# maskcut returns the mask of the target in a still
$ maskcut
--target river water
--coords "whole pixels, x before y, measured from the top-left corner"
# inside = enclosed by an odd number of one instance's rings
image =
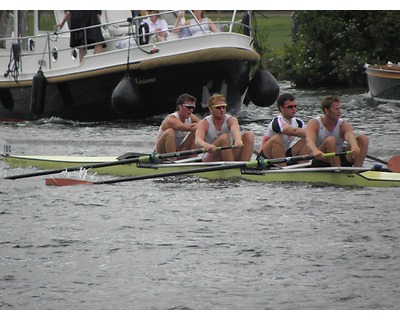
[[[0,310],[88,309],[159,310],[182,309],[246,310],[339,309],[398,309],[400,305],[400,193],[398,188],[349,188],[295,184],[263,184],[240,181],[210,181],[189,177],[158,179],[109,185],[62,187],[45,187],[44,176],[13,181],[2,179],[0,193]],[[51,119],[28,123],[0,123],[0,137],[10,143],[14,154],[35,155],[119,155],[129,151],[151,152],[160,118],[155,118],[140,122],[82,123]],[[293,92],[297,98],[299,116],[306,121],[320,112],[319,105],[322,96],[335,93],[342,97],[343,117],[351,121],[357,130],[365,132],[370,138],[370,154],[385,159],[400,153],[400,107],[392,104],[373,105],[364,89],[348,91],[299,91],[282,84],[281,92]],[[259,108],[249,105],[239,116],[242,127],[254,131],[258,148],[265,126],[276,113],[276,108]],[[10,169],[0,161],[0,176],[29,172],[34,169]]]

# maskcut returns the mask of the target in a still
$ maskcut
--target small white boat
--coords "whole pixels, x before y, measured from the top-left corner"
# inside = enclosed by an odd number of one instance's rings
[[[365,68],[367,76],[369,90],[371,95],[376,101],[381,102],[385,102],[400,103],[400,65],[389,62],[385,65],[373,65],[365,64]]]

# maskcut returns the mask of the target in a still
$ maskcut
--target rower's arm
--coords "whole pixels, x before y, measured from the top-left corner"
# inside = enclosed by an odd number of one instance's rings
[[[315,157],[323,152],[317,147],[316,143],[317,133],[319,128],[319,124],[318,123],[315,119],[311,119],[307,125],[307,128],[305,129],[306,133],[306,141],[309,148],[313,154]]]
[[[347,122],[343,122],[341,126],[341,131],[343,134],[344,140],[348,143],[354,157],[360,153],[360,148],[359,148],[357,140],[356,140],[353,128],[351,124]]]
[[[347,122],[343,122],[341,126],[341,129],[343,133],[343,136],[345,140],[349,145],[351,147],[359,146],[358,145],[357,140],[356,140],[353,128],[351,124]]]
[[[290,136],[296,136],[301,138],[305,138],[306,137],[306,133],[305,129],[301,128],[294,128],[288,125],[289,126],[285,126],[282,131],[282,134]]]
[[[230,117],[228,120],[228,126],[232,134],[232,136],[234,140],[235,145],[238,144],[237,146],[240,147],[243,145],[241,132],[240,131],[240,127],[237,119],[233,117]]]
[[[196,132],[195,137],[195,143],[197,147],[203,148],[207,151],[214,149],[215,151],[215,146],[211,144],[208,143],[204,140],[209,127],[207,120],[203,119],[198,123]]]
[[[192,131],[192,127],[191,124],[184,123],[174,116],[168,116],[163,122],[162,126],[162,130],[164,131],[170,128],[180,131]]]

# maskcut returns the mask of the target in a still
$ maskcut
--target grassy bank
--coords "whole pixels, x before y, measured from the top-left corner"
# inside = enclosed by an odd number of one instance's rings
[[[272,73],[276,73],[275,77],[279,78],[279,72],[274,69],[274,65],[266,61],[282,56],[283,49],[285,45],[290,45],[292,42],[292,21],[291,16],[293,11],[254,11],[256,23],[253,27],[256,35],[256,40],[254,43],[254,48],[260,53],[262,65],[268,68]],[[214,21],[221,20],[229,20],[229,16],[220,11],[207,11],[206,15]],[[236,21],[238,21],[243,13],[239,12]]]
[[[291,29],[292,22],[291,17],[292,11],[261,11],[260,13],[256,12],[257,23],[258,29],[258,33],[266,34],[267,36],[266,44],[265,44],[269,51],[274,51],[282,47],[286,44],[290,44],[292,40]]]
[[[286,44],[291,44],[291,17],[292,11],[254,11],[257,23],[256,27],[258,39],[262,42],[261,46],[266,48],[266,50],[271,51],[281,48]],[[206,11],[206,15],[214,21],[221,20],[229,20],[230,16],[223,11]],[[241,17],[240,10],[237,18],[238,19]]]

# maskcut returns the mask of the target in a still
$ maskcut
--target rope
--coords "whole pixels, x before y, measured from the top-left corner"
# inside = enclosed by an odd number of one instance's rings
[[[10,52],[10,60],[7,69],[6,74],[5,72],[4,77],[7,77],[10,73],[17,84],[18,82],[19,71],[20,65],[21,49],[19,44],[17,43],[13,43]]]

